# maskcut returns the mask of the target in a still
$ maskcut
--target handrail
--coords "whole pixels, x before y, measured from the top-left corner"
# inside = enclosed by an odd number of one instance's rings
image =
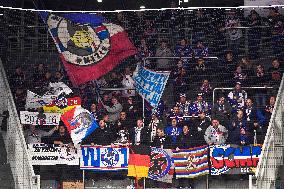
[[[268,129],[267,130],[265,139],[263,144],[262,151],[260,156],[258,165],[255,174],[257,179],[259,179],[262,175],[264,171],[265,167],[264,169],[263,165],[266,164],[265,159],[268,158],[268,149],[270,149],[274,150],[275,138],[275,134],[274,130],[275,124],[274,124],[276,117],[278,111],[283,111],[279,108],[281,108],[281,100],[284,87],[284,74],[282,78],[282,79],[278,92],[273,112],[272,113],[269,123]]]
[[[17,134],[21,137],[17,138],[20,140],[20,145],[21,143],[23,152],[28,156],[25,158],[29,159],[29,153],[27,149],[27,146],[23,132],[23,129],[21,124],[19,118],[13,96],[9,85],[5,71],[2,62],[0,58],[0,71],[3,78],[1,78],[4,86],[5,86],[6,93],[5,93],[7,98],[5,99],[9,101],[8,103],[11,107],[11,111],[9,111],[10,118],[12,114],[13,116],[17,120],[14,120],[16,124],[14,125],[18,128],[14,130],[16,130]],[[39,188],[40,177],[37,175],[35,175],[32,165],[27,160],[28,166],[29,168],[33,178],[30,178],[30,186],[34,185],[33,181],[32,180],[36,178],[38,185],[37,183],[37,188]],[[16,183],[17,178],[15,178],[16,173],[12,170],[13,176]],[[8,161],[10,160],[7,157]]]

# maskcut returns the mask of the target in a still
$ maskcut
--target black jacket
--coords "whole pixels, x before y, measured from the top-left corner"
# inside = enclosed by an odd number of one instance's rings
[[[164,149],[169,149],[173,148],[172,143],[171,137],[170,137],[166,135],[162,137],[156,136],[153,141],[151,145],[153,147],[161,148],[163,146]]]
[[[181,149],[185,149],[192,148],[198,146],[199,146],[196,134],[194,133],[190,133],[189,131],[189,133],[185,135],[184,133],[178,136],[177,141],[177,145],[175,146]]]
[[[141,131],[140,142],[140,144],[149,145],[150,145],[150,129],[147,127],[143,127]],[[135,144],[135,136],[136,138],[135,128],[131,128],[129,131],[129,135],[130,141],[132,144]]]
[[[102,129],[101,128],[97,128],[94,132],[87,137],[83,142],[83,144],[89,144],[93,143],[97,145],[110,145],[113,141],[114,143],[114,136],[110,129],[106,128]]]

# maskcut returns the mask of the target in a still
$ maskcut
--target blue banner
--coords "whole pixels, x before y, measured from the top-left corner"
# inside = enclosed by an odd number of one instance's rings
[[[116,147],[110,148],[112,147],[107,147],[85,146],[81,146],[81,152],[80,169],[85,170],[95,170],[104,171],[127,170],[128,166],[128,162],[129,150],[128,148]]]
[[[152,107],[156,108],[157,107],[160,100],[165,87],[170,74],[171,73],[159,73],[151,71],[145,68],[140,66],[137,73],[133,76],[133,78],[135,82],[136,91],[142,96],[142,98],[148,101]]]

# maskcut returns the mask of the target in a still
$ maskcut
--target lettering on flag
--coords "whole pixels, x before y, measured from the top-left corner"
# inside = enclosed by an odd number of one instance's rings
[[[121,63],[123,59],[136,54],[136,49],[129,39],[123,28],[115,24],[109,23],[104,23],[104,17],[95,14],[79,13],[71,13],[63,14],[59,16],[45,12],[40,12],[40,15],[48,26],[51,35],[56,45],[62,61],[72,83],[77,86],[86,82],[97,79],[110,71],[115,67]]]
[[[77,149],[73,147],[69,147],[68,145],[64,145],[60,147],[59,145],[55,145],[39,143],[35,143],[33,144],[28,144],[28,149],[31,157],[30,162],[34,165],[55,165],[59,164],[74,165],[79,165],[79,156],[77,152]]]
[[[142,97],[143,98],[149,102],[151,106],[155,108],[157,107],[160,100],[165,87],[170,74],[168,73],[159,73],[151,71],[139,65],[138,70],[134,75],[133,78],[135,82],[135,86],[136,90]]]
[[[111,171],[118,170],[123,170],[127,169],[128,165],[129,150],[128,148],[120,147],[100,147],[84,145],[85,146],[81,146],[81,152],[80,165],[80,169],[89,170],[107,170]]]
[[[44,112],[58,113],[62,114],[76,107],[77,106],[81,106],[81,101],[80,97],[66,98],[64,96],[60,96],[55,99],[50,103],[48,105],[44,106],[43,107]]]
[[[261,147],[260,145],[256,146],[248,146],[226,145],[216,145],[214,146],[210,146],[210,150],[211,170],[211,175],[230,174],[234,174],[249,173],[253,172],[253,169],[257,166],[261,152]]]
[[[39,117],[38,115],[40,114],[38,112],[20,111],[20,118],[21,124],[38,125],[59,125],[61,114],[55,113],[44,113],[43,116]]]

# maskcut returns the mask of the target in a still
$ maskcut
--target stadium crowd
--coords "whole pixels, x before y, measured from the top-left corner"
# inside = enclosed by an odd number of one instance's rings
[[[171,10],[163,11],[127,12],[112,14],[104,13],[106,20],[123,26],[138,49],[138,53],[128,61],[120,65],[116,70],[94,82],[89,82],[78,87],[72,87],[65,70],[61,66],[53,73],[48,65],[40,63],[32,70],[25,70],[19,66],[9,75],[11,87],[18,110],[22,112],[25,108],[27,89],[42,95],[46,91],[50,82],[63,82],[72,88],[74,96],[80,96],[83,107],[89,110],[100,126],[86,139],[81,143],[86,144],[108,145],[116,143],[123,143],[142,144],[159,147],[178,149],[186,148],[208,144],[222,144],[227,143],[241,145],[245,145],[263,142],[276,99],[276,93],[282,78],[283,70],[284,24],[283,17],[276,8],[271,8],[268,18],[263,18],[253,9],[247,17],[239,10],[208,10],[200,9],[193,11],[177,11]],[[164,96],[156,109],[152,109],[149,104],[145,103],[145,113],[143,118],[142,98],[135,91],[134,81],[132,76],[137,63],[145,61],[145,67],[154,70],[171,72],[170,78],[166,87]],[[27,143],[41,142],[58,144],[73,143],[63,123],[47,131],[43,131],[41,127],[28,126],[26,130],[27,138]],[[261,47],[262,38],[267,39],[271,53],[269,57],[270,63],[261,64],[258,57],[262,57]],[[249,26],[248,34],[248,54],[243,53],[244,33],[240,26]],[[218,90],[217,99],[212,99],[213,91],[214,87],[233,87],[232,91]],[[175,28],[170,38],[164,37],[159,37],[158,33],[166,33],[168,28]],[[265,88],[248,92],[242,87],[252,87],[252,85]],[[186,27],[194,28],[190,36],[181,29]],[[160,57],[176,57],[173,59],[146,59],[153,56]],[[108,88],[128,88],[121,90],[104,91]],[[275,90],[267,90],[271,86]],[[163,26],[163,22],[170,25]],[[228,41],[228,46],[223,45]],[[173,46],[173,41],[177,42]]]

